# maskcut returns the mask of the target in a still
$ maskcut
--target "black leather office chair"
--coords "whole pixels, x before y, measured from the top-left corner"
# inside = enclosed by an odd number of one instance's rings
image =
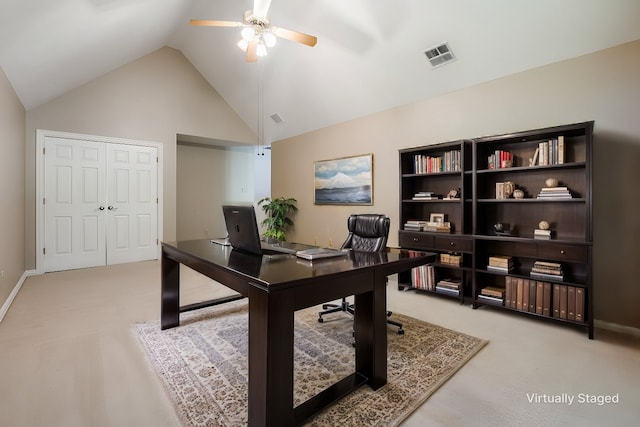
[[[359,253],[366,256],[366,253],[373,253],[384,252],[386,248],[390,226],[390,219],[384,215],[378,214],[354,214],[349,217],[347,221],[347,225],[349,233],[341,249],[352,249],[357,257]],[[349,303],[346,298],[342,298],[341,304],[322,304],[323,311],[319,312],[318,322],[323,322],[323,315],[342,311],[352,315],[355,313],[355,306]],[[398,333],[403,334],[404,332],[402,324],[391,319],[387,319],[387,323],[398,327]],[[391,316],[392,312],[388,311],[386,316]]]

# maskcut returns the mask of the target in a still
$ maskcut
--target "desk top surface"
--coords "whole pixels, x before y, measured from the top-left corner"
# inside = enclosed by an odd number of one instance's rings
[[[433,260],[434,254],[427,252],[410,251],[397,249],[390,249],[386,252],[371,253],[367,252],[348,251],[345,255],[336,257],[310,261],[291,255],[262,256],[249,254],[235,250],[233,248],[212,243],[208,239],[173,242],[162,242],[163,248],[172,249],[189,257],[194,258],[209,264],[218,266],[232,270],[268,286],[283,283],[342,273],[356,269],[383,268],[386,274],[393,274]]]

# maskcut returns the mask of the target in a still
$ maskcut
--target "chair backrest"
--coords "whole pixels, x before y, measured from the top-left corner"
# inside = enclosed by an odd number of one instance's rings
[[[390,226],[390,220],[386,215],[378,214],[354,214],[348,218],[347,223],[349,234],[342,246],[342,250],[350,248],[357,251],[368,252],[373,252],[384,251],[386,248]]]

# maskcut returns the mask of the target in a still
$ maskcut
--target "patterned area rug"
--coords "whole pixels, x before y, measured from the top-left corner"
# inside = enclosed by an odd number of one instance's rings
[[[161,378],[183,426],[242,426],[247,424],[247,326],[248,320],[246,299],[236,302],[181,315],[181,327],[160,331],[159,321],[135,324],[134,329],[148,358]],[[480,350],[486,341],[394,313],[394,318],[404,323],[405,335],[399,335],[390,331],[388,337],[388,384],[376,391],[364,386],[323,411],[308,422],[309,426],[394,426],[399,424],[424,402],[427,398]],[[295,318],[295,357],[294,404],[298,405],[333,383],[354,372],[354,349],[352,345],[352,318],[342,313],[327,317],[324,323],[317,323],[317,307],[297,312]]]

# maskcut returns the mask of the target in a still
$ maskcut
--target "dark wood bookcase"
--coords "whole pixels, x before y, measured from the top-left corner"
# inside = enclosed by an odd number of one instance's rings
[[[472,147],[470,141],[456,141],[422,147],[400,150],[400,210],[401,228],[399,232],[399,243],[401,247],[419,250],[427,250],[460,257],[459,265],[448,264],[439,261],[433,265],[434,272],[432,290],[420,288],[420,292],[435,293],[463,301],[472,295],[472,252],[473,242],[471,238],[472,222],[472,173]],[[423,220],[430,221],[432,214],[443,214],[445,222],[450,223],[450,233],[406,230],[404,226],[408,221]],[[462,283],[458,295],[441,292],[435,289],[435,284],[444,278]],[[409,273],[399,275],[398,287],[405,289],[417,289]],[[426,166],[421,168],[416,165],[419,159],[434,159],[435,167],[430,170]],[[415,195],[421,192],[433,192],[433,200],[414,200]],[[452,190],[457,191],[457,197],[446,198]]]
[[[592,246],[592,171],[593,121],[479,138],[468,141],[453,142],[400,150],[400,216],[399,245],[404,248],[460,255],[462,265],[454,267],[437,263],[433,267],[436,281],[450,276],[462,282],[462,292],[456,298],[477,308],[486,305],[553,321],[583,326],[587,329],[589,338],[593,338]],[[438,157],[451,150],[459,150],[461,154],[460,169],[452,172],[416,173],[415,166],[416,155]],[[412,220],[429,220],[431,213],[444,213],[452,225],[451,233],[405,230],[405,222]],[[427,191],[445,195],[452,188],[460,188],[460,200],[412,200],[416,192]],[[510,266],[507,271],[498,271],[490,266],[490,257],[511,257]],[[488,287],[505,292],[502,300],[486,298],[483,289]],[[399,275],[399,287],[412,288],[411,274]],[[548,223],[550,238],[535,234],[542,220]],[[502,183],[511,183],[521,194],[502,193]],[[548,183],[549,178],[558,181],[555,186]]]

